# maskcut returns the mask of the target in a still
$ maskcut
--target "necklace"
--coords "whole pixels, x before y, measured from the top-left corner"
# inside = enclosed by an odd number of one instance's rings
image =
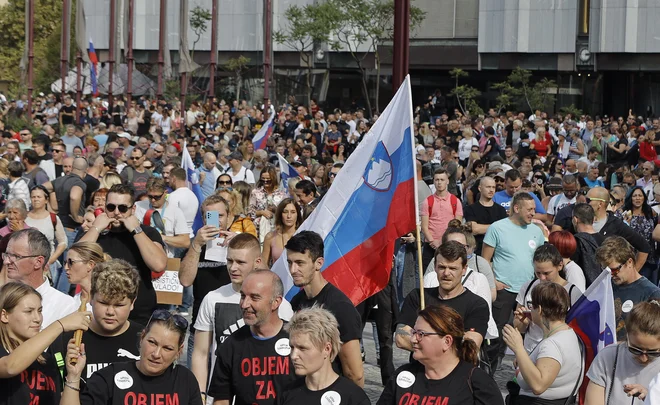
[[[548,338],[556,331],[560,328],[564,326],[565,326],[565,324],[561,324],[551,330],[550,331],[547,335],[544,336],[544,340],[546,338]]]

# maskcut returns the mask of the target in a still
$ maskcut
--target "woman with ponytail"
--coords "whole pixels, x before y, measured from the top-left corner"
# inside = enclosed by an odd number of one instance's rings
[[[414,328],[410,332],[410,340],[413,350],[414,361],[399,368],[386,386],[376,405],[440,403],[450,405],[470,405],[474,404],[493,405],[503,404],[502,396],[496,383],[487,373],[477,367],[479,349],[473,340],[464,338],[465,334],[463,320],[455,310],[445,305],[432,305],[419,312]]]

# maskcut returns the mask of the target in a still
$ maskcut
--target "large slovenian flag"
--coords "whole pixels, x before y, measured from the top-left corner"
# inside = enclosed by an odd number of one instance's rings
[[[90,66],[90,76],[93,96],[95,97],[99,95],[98,86],[98,77],[97,79],[98,71],[97,72],[98,58],[92,41],[90,37],[89,46],[89,58],[91,63]]]
[[[281,183],[286,190],[287,188],[287,183],[289,178],[296,177],[300,177],[300,174],[287,162],[285,158],[278,153],[277,155],[280,169]]]
[[[201,210],[201,205],[204,200],[200,184],[199,183],[199,176],[195,169],[192,159],[187,149],[185,141],[184,141],[181,166],[186,172],[187,176],[186,183],[188,187],[195,195],[198,201],[199,209],[193,223],[193,233],[196,233],[203,225]]]
[[[272,112],[270,117],[264,124],[261,128],[253,138],[252,140],[253,144],[255,150],[266,149],[266,143],[268,139],[272,134],[274,130],[274,119],[276,113]]]
[[[585,365],[583,371],[585,375],[591,364],[597,353],[606,346],[616,343],[616,322],[613,293],[611,282],[611,274],[609,270],[604,270],[594,281],[568,312],[566,321],[580,337],[585,345]],[[584,402],[588,380],[585,376],[580,391],[580,403]]]
[[[324,240],[324,264],[321,270],[325,279],[340,289],[356,304],[376,293],[387,285],[391,268],[395,239],[415,229],[416,221],[416,188],[412,128],[413,123],[410,81],[408,76],[388,106],[348,160],[335,179],[330,189],[313,212],[297,231],[310,230],[319,233]],[[281,277],[284,284],[285,297],[289,300],[300,290],[294,286],[288,269],[285,250],[280,258],[273,266],[273,270]]]

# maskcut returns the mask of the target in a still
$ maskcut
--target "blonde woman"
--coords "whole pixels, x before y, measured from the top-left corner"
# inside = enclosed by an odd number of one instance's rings
[[[52,323],[41,331],[43,319],[41,295],[33,288],[23,283],[11,282],[4,285],[0,290],[0,394],[4,403],[13,404],[56,404],[60,402],[61,388],[64,382],[58,366],[57,358],[64,355],[49,346],[64,332],[79,330],[87,330],[90,322],[91,312],[75,312]]]
[[[462,131],[462,138],[459,142],[458,152],[459,158],[459,164],[464,167],[467,167],[472,151],[473,147],[479,148],[479,143],[476,138],[473,137],[473,133],[472,129],[468,127]]]
[[[64,266],[69,283],[79,285],[82,290],[73,297],[78,308],[84,298],[87,302],[87,310],[91,311],[90,297],[91,285],[92,271],[97,264],[110,260],[110,256],[104,253],[102,248],[99,244],[92,242],[83,242],[74,243],[68,251]]]
[[[239,233],[248,233],[256,237],[257,236],[256,227],[250,218],[243,213],[244,211],[241,194],[236,190],[230,187],[226,187],[217,191],[216,193],[227,201],[229,205],[229,209],[227,221],[229,231]]]
[[[109,190],[113,185],[118,184],[122,184],[122,180],[120,176],[117,172],[109,172],[105,174],[101,180],[100,188],[105,188]]]

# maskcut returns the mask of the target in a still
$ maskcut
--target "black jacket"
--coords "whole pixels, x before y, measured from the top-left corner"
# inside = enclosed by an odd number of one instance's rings
[[[601,234],[606,237],[613,236],[620,236],[627,240],[638,252],[647,253],[651,253],[651,247],[648,241],[644,239],[641,235],[626,224],[619,218],[613,215],[608,213],[608,217],[606,223],[600,231]]]

